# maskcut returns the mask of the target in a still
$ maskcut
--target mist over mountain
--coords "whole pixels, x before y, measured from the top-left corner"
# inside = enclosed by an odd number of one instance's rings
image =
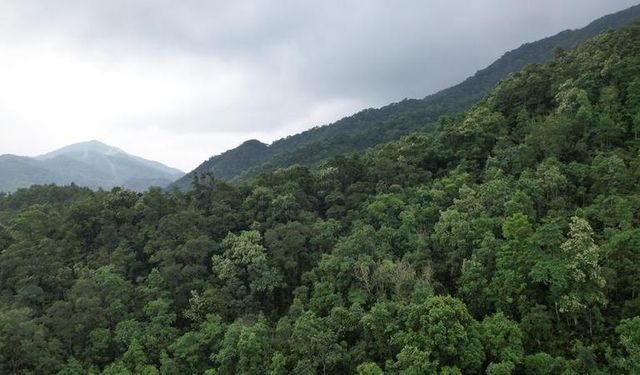
[[[160,163],[129,154],[118,148],[110,146],[95,140],[91,141],[73,144],[36,157],[28,157],[5,154],[0,156],[0,192],[12,192],[19,188],[28,187],[35,184],[52,184],[65,185],[73,183],[77,185],[96,189],[100,188],[107,189],[118,186],[137,191],[143,191],[152,186],[165,186],[185,174],[181,171]]]

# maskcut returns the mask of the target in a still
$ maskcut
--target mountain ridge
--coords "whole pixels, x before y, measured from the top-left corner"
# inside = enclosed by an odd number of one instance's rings
[[[303,132],[277,140],[263,148],[256,154],[250,153],[255,150],[242,145],[213,156],[177,181],[172,185],[185,190],[189,190],[195,176],[211,173],[215,178],[232,181],[252,177],[264,172],[294,164],[311,165],[332,156],[342,155],[363,150],[372,146],[394,140],[414,131],[424,129],[443,115],[451,115],[466,109],[493,89],[502,79],[532,63],[539,63],[550,60],[558,48],[571,49],[583,41],[608,29],[618,29],[640,18],[640,4],[599,18],[582,28],[563,31],[552,36],[524,44],[507,52],[491,64],[460,83],[420,99],[407,99],[378,108],[368,108],[324,126],[317,126]]]

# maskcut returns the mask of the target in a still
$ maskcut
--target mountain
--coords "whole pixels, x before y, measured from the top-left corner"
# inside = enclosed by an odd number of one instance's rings
[[[120,186],[141,192],[151,186],[166,186],[184,175],[183,171],[168,167],[158,162],[144,159],[127,153],[122,150],[94,140],[87,142],[73,144],[33,158],[13,155],[0,155],[0,192],[10,192],[22,187],[27,187],[34,184],[68,184],[72,183],[94,189],[100,188],[109,189],[115,186]]]
[[[499,81],[529,64],[547,61],[553,57],[557,49],[571,49],[587,39],[609,29],[618,29],[640,18],[640,4],[622,11],[600,18],[581,29],[564,31],[551,37],[527,44],[506,53],[493,63],[457,85],[421,99],[408,99],[376,109],[367,109],[329,125],[314,128],[304,132],[278,140],[269,145],[253,140],[244,143],[236,148],[210,158],[175,183],[180,189],[190,189],[194,176],[211,172],[217,179],[234,180],[254,176],[262,172],[296,164],[311,165],[332,156],[348,154],[399,138],[414,131],[427,128],[441,116],[456,113],[466,109],[493,89]]]

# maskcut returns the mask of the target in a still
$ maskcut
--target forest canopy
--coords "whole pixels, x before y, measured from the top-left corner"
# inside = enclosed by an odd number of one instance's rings
[[[152,190],[140,193],[119,189],[95,192],[75,186],[37,186],[0,196],[0,373],[67,374],[431,374],[640,374],[640,61],[640,24],[622,30],[601,34],[572,51],[558,51],[553,62],[530,65],[501,82],[497,88],[463,115],[441,118],[429,133],[418,132],[359,154],[331,158],[312,168],[296,165],[235,185],[202,174],[189,192]]]

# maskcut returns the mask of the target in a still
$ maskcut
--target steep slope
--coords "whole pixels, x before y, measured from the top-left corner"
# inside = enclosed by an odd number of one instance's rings
[[[601,18],[581,29],[564,31],[554,36],[524,45],[507,53],[489,66],[457,85],[421,99],[408,99],[376,109],[367,109],[329,125],[314,128],[296,135],[276,141],[267,147],[253,148],[244,145],[211,158],[177,181],[175,185],[183,189],[190,188],[194,176],[205,173],[211,173],[217,178],[229,180],[253,176],[259,173],[298,163],[308,165],[316,163],[331,156],[347,154],[365,149],[374,145],[390,141],[429,125],[443,115],[455,113],[464,110],[494,88],[501,79],[531,63],[547,61],[552,57],[557,48],[571,49],[581,42],[608,29],[616,29],[629,24],[640,17],[640,5]]]
[[[117,148],[109,146],[97,141],[90,141],[67,146],[49,153],[33,158],[10,155],[0,155],[0,191],[10,192],[22,187],[27,187],[34,184],[45,184],[49,183],[64,184],[73,183],[94,189],[101,188],[109,189],[115,186],[120,186],[139,191],[145,190],[150,186],[165,186],[185,174],[177,169],[168,167],[160,163],[131,155]]]

